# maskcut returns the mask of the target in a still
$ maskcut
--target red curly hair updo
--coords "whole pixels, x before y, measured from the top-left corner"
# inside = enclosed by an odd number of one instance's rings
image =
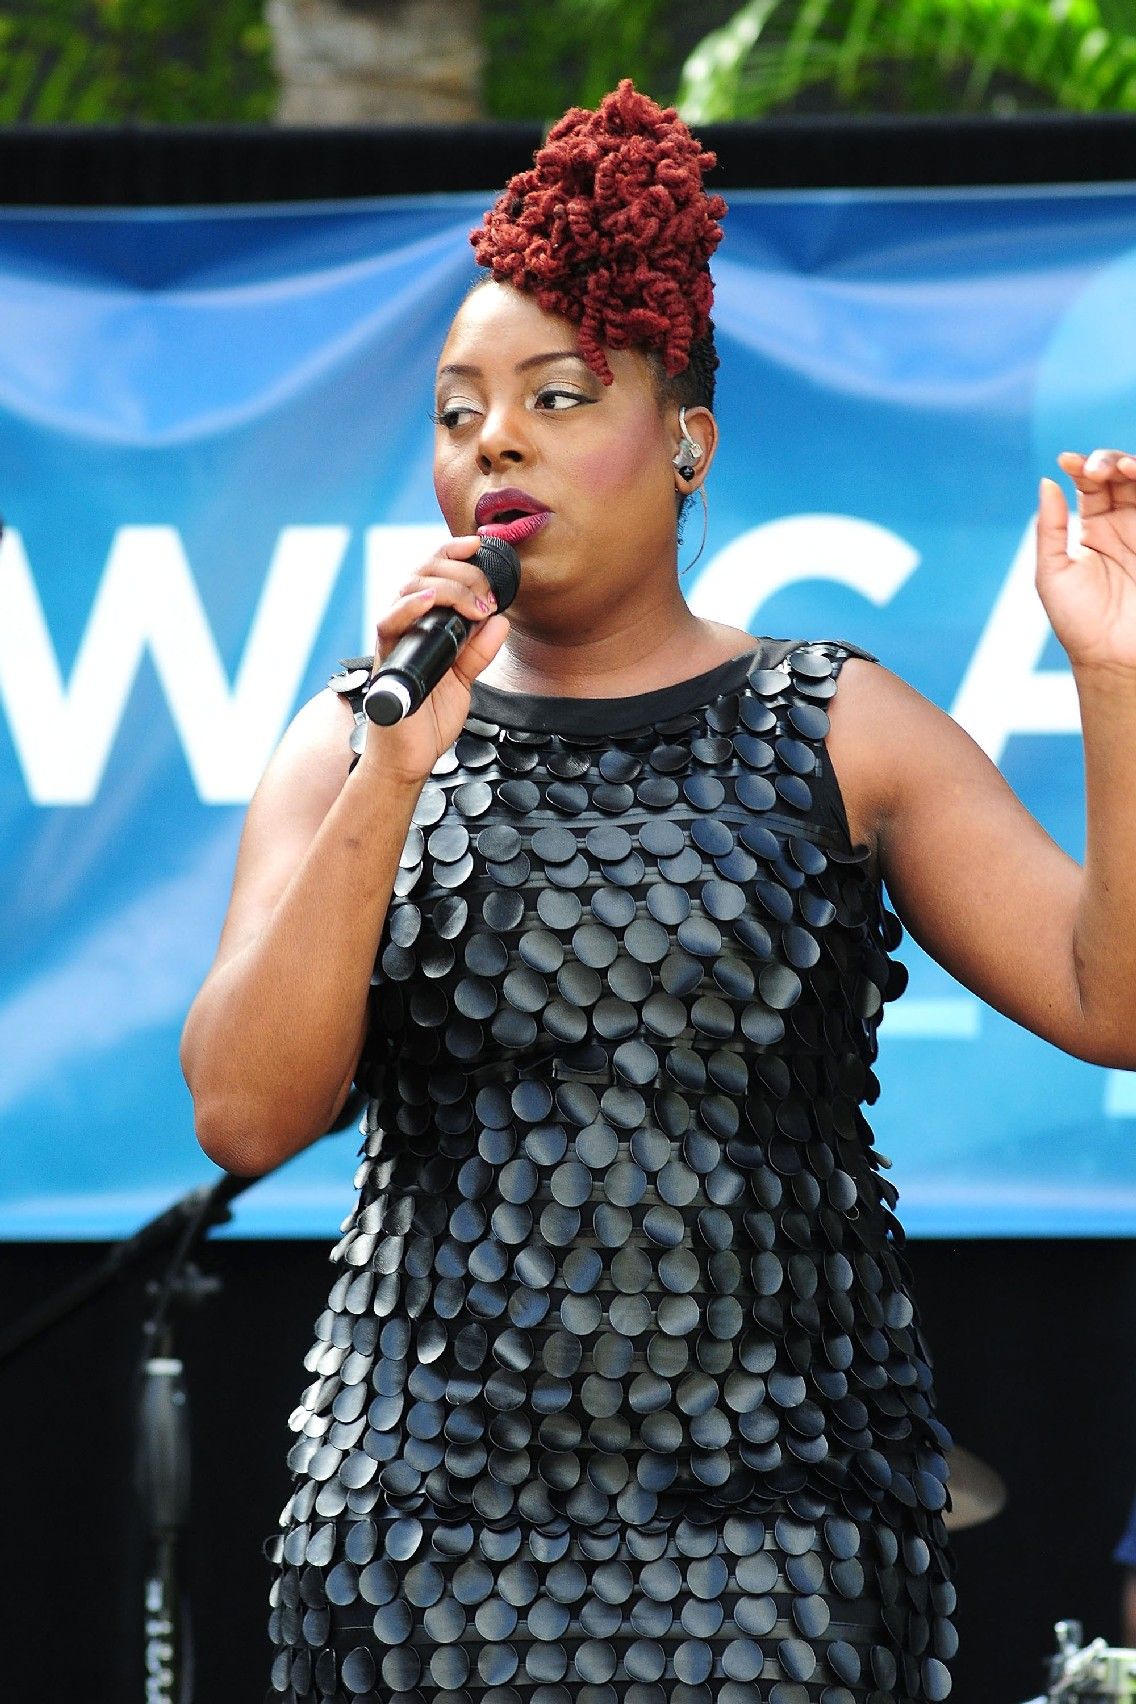
[[[493,278],[534,297],[541,308],[578,325],[581,355],[606,385],[613,379],[604,351],[635,348],[656,353],[669,377],[684,371],[694,346],[709,334],[713,292],[708,262],[721,239],[725,200],[702,190],[702,174],[716,163],[716,155],[703,150],[674,108],[662,109],[626,79],[593,111],[572,107],[550,131],[531,168],[514,176],[471,237],[478,263],[490,269]]]

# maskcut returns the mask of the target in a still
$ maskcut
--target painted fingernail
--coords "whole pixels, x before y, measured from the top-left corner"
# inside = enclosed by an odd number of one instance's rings
[[[490,613],[490,604],[479,597],[475,597],[475,603],[478,609],[484,614]]]
[[[487,608],[492,611],[497,610],[497,601],[494,595],[490,592],[487,602]]]
[[[435,594],[433,587],[428,587],[421,590],[416,594],[419,599],[424,601],[433,598]]]

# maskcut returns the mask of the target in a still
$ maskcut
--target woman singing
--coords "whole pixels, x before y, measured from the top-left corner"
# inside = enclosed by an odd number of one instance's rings
[[[369,1095],[356,1204],[333,1255],[335,1279],[307,1364],[313,1379],[294,1417],[293,1490],[275,1546],[272,1695],[296,1704],[405,1699],[407,1704],[911,1704],[948,1696],[954,1598],[944,1532],[947,1446],[900,1249],[902,1236],[867,1122],[881,1004],[901,991],[897,918],[969,989],[1062,1049],[1099,1063],[1136,1067],[1136,791],[1136,458],[1107,450],[1061,458],[1078,491],[1083,543],[1069,555],[1065,499],[1045,481],[1038,528],[1038,589],[1077,678],[1084,724],[1089,838],[1083,870],[1050,840],[963,731],[872,659],[845,643],[776,641],[694,617],[679,590],[677,523],[715,460],[711,259],[726,206],[701,187],[708,157],[684,125],[624,83],[595,113],[570,111],[472,237],[484,274],[453,320],[437,370],[435,488],[452,538],[412,578],[377,627],[380,660],[429,608],[456,608],[477,627],[422,709],[391,728],[370,725],[360,708],[372,661],[344,673],[297,715],[251,804],[218,958],[188,1018],[183,1051],[204,1149],[229,1170],[258,1173],[328,1129],[354,1082]],[[493,533],[516,544],[523,576],[506,618],[472,557]]]

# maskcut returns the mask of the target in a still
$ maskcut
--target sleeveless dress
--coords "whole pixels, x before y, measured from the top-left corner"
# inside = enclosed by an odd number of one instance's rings
[[[947,1434],[934,1415],[930,1367],[908,1289],[895,1196],[861,1107],[875,1098],[876,1023],[906,975],[888,956],[902,933],[848,828],[824,741],[846,644],[764,641],[752,652],[665,690],[605,701],[521,696],[475,684],[469,721],[421,791],[379,948],[359,1084],[369,1094],[356,1203],[332,1256],[336,1277],[306,1365],[314,1378],[293,1418],[295,1489],[272,1540],[272,1697],[296,1704],[895,1704],[947,1697],[954,1597],[944,1525]],[[332,679],[353,704],[360,736],[365,665]]]

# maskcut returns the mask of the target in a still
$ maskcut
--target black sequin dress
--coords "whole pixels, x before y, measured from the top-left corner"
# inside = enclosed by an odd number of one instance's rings
[[[890,1704],[947,1697],[954,1600],[944,1533],[947,1434],[934,1416],[929,1362],[909,1297],[892,1189],[861,1108],[875,1098],[876,1021],[904,977],[887,955],[901,934],[862,852],[852,848],[825,746],[826,709],[849,645],[763,642],[758,650],[663,691],[611,700],[535,698],[475,686],[470,720],[421,793],[379,950],[360,1083],[371,1093],[355,1206],[333,1255],[336,1277],[307,1365],[314,1378],[293,1418],[295,1489],[274,1542],[272,1693],[296,1704]],[[359,708],[365,670],[334,680]]]

